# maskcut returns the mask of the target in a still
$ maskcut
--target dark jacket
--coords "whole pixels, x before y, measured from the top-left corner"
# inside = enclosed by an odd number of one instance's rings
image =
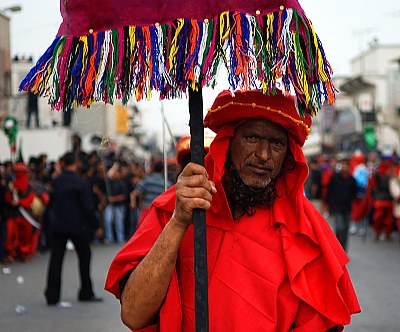
[[[379,201],[392,201],[393,199],[390,193],[389,186],[390,175],[384,174],[376,174],[374,178],[375,180],[375,185],[372,190],[372,193],[374,200]]]
[[[73,172],[66,171],[53,181],[53,191],[51,197],[51,203],[50,230],[58,233],[77,234],[89,233],[98,228],[98,221],[95,215],[95,210],[89,184],[77,174]]]
[[[355,180],[353,176],[344,177],[340,174],[336,173],[331,177],[329,184],[326,198],[326,202],[328,205],[331,213],[351,213],[352,203],[356,196],[357,190],[357,185]]]

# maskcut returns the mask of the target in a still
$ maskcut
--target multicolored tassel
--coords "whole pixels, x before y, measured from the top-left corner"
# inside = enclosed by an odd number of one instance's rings
[[[66,110],[74,106],[88,106],[99,101],[112,104],[116,98],[126,103],[132,96],[138,100],[151,98],[152,91],[159,91],[162,98],[176,98],[187,92],[188,87],[213,86],[217,79],[218,68],[223,61],[228,73],[228,79],[231,89],[261,89],[266,93],[274,93],[278,81],[285,91],[294,91],[303,111],[314,116],[326,101],[334,103],[336,91],[331,80],[332,70],[326,58],[320,41],[310,21],[295,9],[281,9],[264,15],[251,15],[239,12],[225,12],[212,19],[201,21],[190,19],[180,19],[161,25],[121,27],[113,30],[93,32],[85,36],[76,37],[59,35],[21,83],[20,89],[48,97],[52,108],[58,110]]]

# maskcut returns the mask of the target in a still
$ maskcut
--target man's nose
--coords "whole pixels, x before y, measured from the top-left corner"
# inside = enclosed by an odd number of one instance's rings
[[[271,145],[268,140],[260,140],[257,145],[255,153],[256,157],[260,159],[261,160],[266,160],[270,159],[271,155]]]

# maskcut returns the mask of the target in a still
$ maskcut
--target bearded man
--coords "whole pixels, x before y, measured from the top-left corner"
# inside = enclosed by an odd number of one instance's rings
[[[361,311],[346,268],[348,258],[327,223],[304,195],[304,183],[308,174],[308,168],[301,148],[310,131],[311,117],[299,117],[294,99],[279,92],[273,95],[265,95],[259,91],[236,92],[234,96],[225,90],[216,99],[205,119],[205,125],[217,134],[205,159],[205,167],[191,163],[186,166],[179,177],[176,185],[160,196],[153,203],[148,216],[138,230],[112,262],[105,287],[121,300],[121,319],[131,330],[152,331],[194,331],[195,327],[192,211],[197,208],[206,209],[208,266],[209,331],[337,331],[350,322],[351,314]]]

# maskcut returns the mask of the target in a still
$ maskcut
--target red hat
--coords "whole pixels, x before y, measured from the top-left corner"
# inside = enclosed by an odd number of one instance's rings
[[[24,191],[28,189],[28,170],[29,170],[26,164],[19,162],[14,165],[13,169],[15,176],[15,180],[14,178],[13,184],[15,188],[21,191]]]
[[[364,163],[365,161],[365,157],[363,153],[359,150],[356,150],[353,154],[351,158],[354,163],[357,164]]]
[[[29,170],[27,165],[26,164],[22,162],[20,162],[16,163],[13,167],[13,170],[15,174],[28,173],[28,169]]]
[[[189,136],[185,136],[181,138],[177,141],[176,148],[176,157],[178,164],[182,164],[183,160],[186,155],[190,154],[190,147],[191,137]],[[214,138],[215,137],[209,136],[205,136],[204,139],[204,151],[207,152],[209,151],[210,145]]]
[[[307,115],[302,117],[298,114],[294,97],[289,95],[285,96],[278,89],[276,95],[267,95],[258,90],[244,91],[245,92],[237,91],[234,95],[229,91],[225,90],[218,95],[208,112],[204,121],[204,125],[217,133],[222,126],[228,123],[238,122],[252,118],[261,118],[279,124],[290,133],[301,147],[310,134],[311,123],[312,124],[311,116]]]

